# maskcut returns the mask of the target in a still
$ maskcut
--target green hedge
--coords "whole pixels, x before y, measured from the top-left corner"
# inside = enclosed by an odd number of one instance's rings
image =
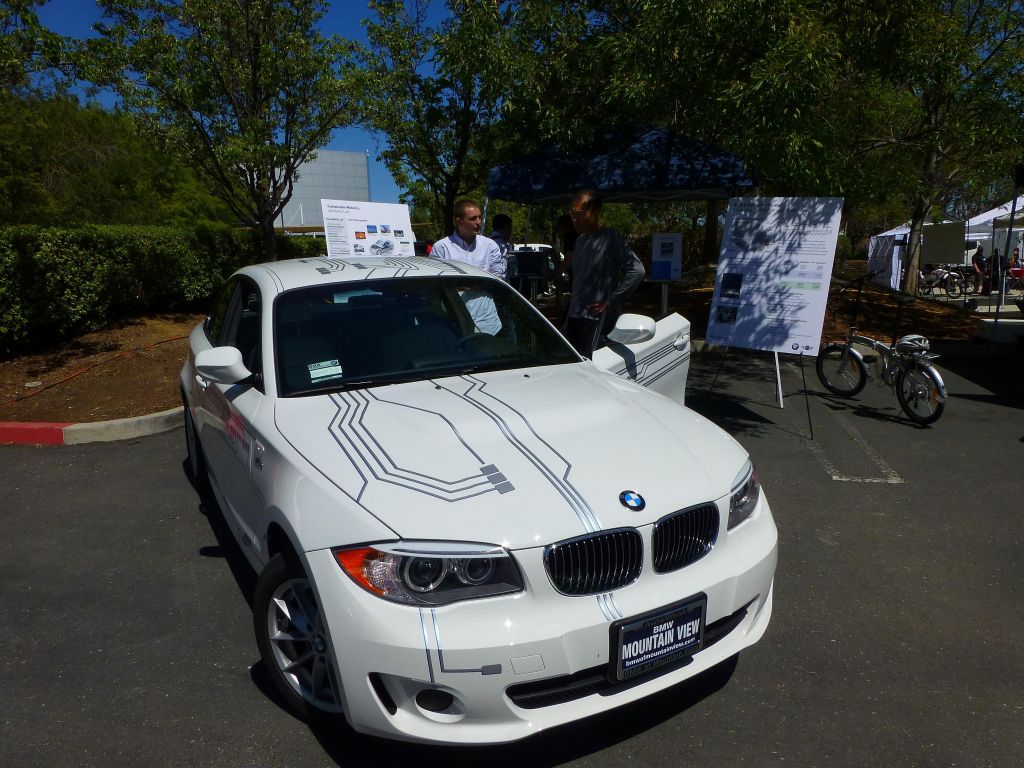
[[[121,319],[142,313],[166,311],[204,302],[221,282],[241,265],[260,261],[262,252],[255,232],[218,225],[200,225],[188,228],[114,226],[90,226],[63,228],[30,226],[0,227],[0,356],[42,348],[82,332],[101,329]],[[325,241],[318,238],[278,237],[278,258],[299,258],[325,255]]]

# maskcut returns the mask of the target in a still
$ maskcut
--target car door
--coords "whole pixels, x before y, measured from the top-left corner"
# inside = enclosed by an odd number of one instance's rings
[[[254,374],[250,380],[230,385],[205,380],[200,397],[204,413],[199,427],[211,474],[228,520],[240,542],[245,546],[253,547],[258,540],[256,533],[264,504],[262,494],[252,478],[253,461],[257,458],[258,441],[253,425],[257,412],[264,402],[262,347],[262,302],[258,285],[243,276],[236,279],[228,300],[222,323],[212,329],[216,336],[209,341],[216,346],[234,346],[241,352],[244,364]]]
[[[626,345],[610,341],[595,351],[592,358],[595,365],[616,375],[656,391],[682,404],[685,399],[685,390],[691,351],[690,322],[675,312],[657,322],[655,335],[647,341]]]

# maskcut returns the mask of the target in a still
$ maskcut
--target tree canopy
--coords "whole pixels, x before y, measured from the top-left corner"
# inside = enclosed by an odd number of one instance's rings
[[[291,196],[297,168],[328,142],[334,129],[351,121],[347,76],[349,44],[337,37],[323,38],[317,26],[325,8],[322,0],[295,0],[285,3],[268,0],[99,0],[105,19],[97,28],[102,37],[84,47],[84,74],[90,81],[115,88],[129,114],[195,168],[213,191],[240,219],[260,228],[268,258],[275,256],[274,221]]]

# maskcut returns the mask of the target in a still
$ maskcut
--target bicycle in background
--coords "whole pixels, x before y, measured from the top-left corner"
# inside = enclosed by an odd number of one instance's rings
[[[947,397],[944,383],[938,371],[930,362],[939,356],[929,352],[930,343],[923,335],[915,334],[898,337],[900,309],[916,299],[900,295],[896,297],[897,307],[893,339],[890,344],[858,334],[857,322],[860,306],[863,283],[873,277],[873,272],[846,282],[838,293],[843,294],[856,285],[856,292],[850,316],[849,332],[845,340],[824,345],[819,352],[816,362],[816,371],[820,380],[829,392],[842,397],[853,397],[863,390],[868,378],[867,359],[854,345],[866,346],[873,351],[879,385],[892,388],[902,409],[911,421],[921,425],[932,424],[942,415]]]

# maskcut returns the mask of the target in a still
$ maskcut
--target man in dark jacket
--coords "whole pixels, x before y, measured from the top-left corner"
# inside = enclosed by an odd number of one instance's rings
[[[573,271],[571,296],[566,327],[567,337],[580,354],[589,358],[599,343],[600,337],[613,327],[623,304],[639,285],[645,276],[644,268],[621,234],[600,225],[602,200],[594,190],[583,190],[575,195],[570,207],[573,224],[580,235],[575,244],[572,266]]]

